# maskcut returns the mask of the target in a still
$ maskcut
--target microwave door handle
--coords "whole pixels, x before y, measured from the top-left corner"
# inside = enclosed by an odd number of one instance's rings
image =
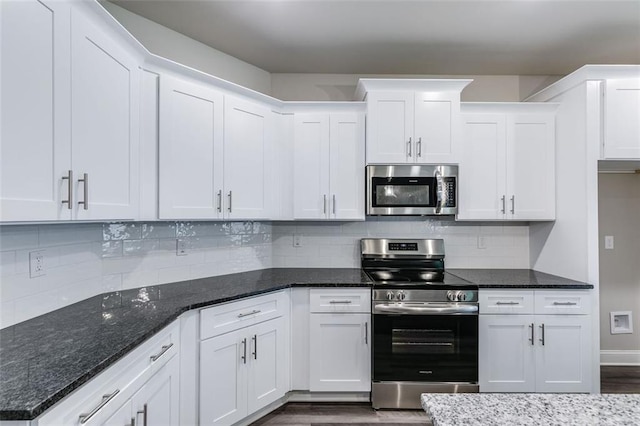
[[[443,202],[442,192],[443,184],[443,179],[441,174],[439,170],[436,170],[434,174],[436,185],[435,191],[436,195],[436,199],[435,212],[437,214],[441,213],[442,206]]]

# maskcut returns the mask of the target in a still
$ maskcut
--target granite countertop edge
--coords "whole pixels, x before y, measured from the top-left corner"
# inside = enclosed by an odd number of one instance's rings
[[[249,291],[223,297],[210,299],[193,303],[188,303],[167,314],[162,320],[145,330],[143,334],[137,338],[132,340],[118,351],[110,355],[75,379],[49,396],[31,409],[20,410],[12,409],[0,410],[0,420],[33,420],[74,391],[114,364],[135,348],[147,340],[175,320],[182,314],[188,311],[217,305],[237,300],[269,293],[289,288],[307,288],[371,287],[372,282],[363,280],[359,282],[318,282],[299,280],[295,280],[285,283],[278,283],[263,289]],[[479,288],[528,289],[542,288],[551,289],[592,289],[593,285],[568,280],[558,277],[563,282],[542,284],[522,283],[510,284],[492,283],[478,283]],[[456,271],[466,271],[464,270],[454,270],[450,273],[468,281],[469,273],[460,276]],[[509,275],[509,270],[490,270],[502,274]],[[326,271],[331,272],[332,268]],[[218,277],[212,277],[214,280]]]

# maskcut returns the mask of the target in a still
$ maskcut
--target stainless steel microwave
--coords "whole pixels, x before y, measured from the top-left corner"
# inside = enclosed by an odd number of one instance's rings
[[[366,188],[367,215],[455,215],[457,211],[457,188],[458,166],[454,165],[371,165],[366,167]]]

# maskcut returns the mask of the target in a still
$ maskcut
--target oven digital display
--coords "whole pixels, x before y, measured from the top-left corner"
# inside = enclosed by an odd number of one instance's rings
[[[392,243],[388,243],[388,250],[391,251],[418,251],[418,244],[416,243],[397,243],[390,242]]]

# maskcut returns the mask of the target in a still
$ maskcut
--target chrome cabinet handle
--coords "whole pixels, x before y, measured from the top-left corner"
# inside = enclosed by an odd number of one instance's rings
[[[67,204],[67,208],[70,210],[73,209],[73,174],[72,170],[68,170],[68,175],[62,177],[62,180],[67,180],[68,194],[68,199],[66,200],[62,200],[61,204]]]
[[[412,155],[412,138],[409,138],[409,141],[407,142],[408,146],[408,157],[411,157]]]
[[[254,350],[252,354],[254,356],[254,360],[257,360],[257,334],[254,334],[253,338],[252,336],[252,339],[254,343]]]
[[[578,304],[575,302],[553,302],[553,305],[556,306],[574,306]]]
[[[515,214],[515,195],[512,195],[511,199],[510,197],[511,205],[511,211],[510,209],[511,214]]]
[[[517,302],[510,301],[508,302],[503,302],[499,301],[495,303],[497,304],[495,305],[518,305],[521,303]]]
[[[350,304],[353,302],[350,300],[332,300],[328,302],[331,304]]]
[[[89,206],[88,193],[88,188],[89,182],[88,177],[88,173],[84,173],[82,179],[78,179],[78,182],[83,182],[84,184],[83,192],[84,200],[78,202],[78,205],[83,205],[83,210],[88,210]]]
[[[131,419],[130,426],[135,426],[136,422],[135,417],[132,417]]]
[[[333,213],[335,216],[336,212],[336,196],[334,193],[332,197],[333,205]]]
[[[150,356],[151,361],[154,362],[167,352],[173,345],[173,343],[168,344],[170,345],[163,345],[160,352],[158,354]]]
[[[420,137],[417,142],[416,147],[417,145],[417,157],[421,157],[421,137]]]
[[[143,406],[143,410],[139,411],[137,411],[137,415],[139,414],[143,414],[143,426],[147,426],[148,409],[148,405],[145,403]]]
[[[103,395],[101,403],[88,413],[86,414],[81,414],[79,417],[80,424],[84,424],[88,421],[101,409],[117,395],[121,390],[117,389],[111,394],[107,394]]]
[[[242,342],[243,348],[243,354],[241,357],[242,360],[245,365],[247,361],[247,356],[246,358],[247,352],[247,340],[245,337]]]
[[[231,214],[232,210],[232,191],[229,191],[228,195],[229,203],[228,210]]]
[[[368,345],[368,322],[365,322],[365,345]]]
[[[218,202],[217,210],[218,212],[222,212],[222,190],[219,190],[217,194]]]
[[[325,194],[323,194],[323,214],[326,214],[327,210],[326,206],[327,200],[327,195]]]
[[[501,212],[503,214],[507,213],[506,212],[506,197],[504,194],[501,198],[502,207]]]
[[[545,328],[544,324],[542,324],[539,326],[541,329],[541,337],[540,341],[543,347],[545,344]]]
[[[256,314],[261,312],[261,310],[252,310],[251,312],[245,313],[241,313],[237,315],[238,318],[242,318],[251,315]]]
[[[531,333],[529,341],[530,341],[531,345],[534,345],[534,339],[535,341],[534,334],[534,323],[531,323],[529,326],[531,330]]]

